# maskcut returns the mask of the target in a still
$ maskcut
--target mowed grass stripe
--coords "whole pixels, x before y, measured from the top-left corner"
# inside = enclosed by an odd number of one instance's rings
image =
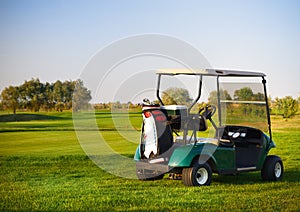
[[[83,130],[78,128],[74,129],[73,120],[73,115],[71,111],[67,112],[59,113],[54,113],[51,116],[51,113],[26,114],[22,113],[18,114],[0,114],[0,132],[10,132],[33,131],[66,131]],[[104,131],[125,130],[140,130],[142,119],[141,114],[134,111],[130,112],[125,111],[121,112],[112,114],[107,112],[99,112],[91,113],[75,114],[76,122],[79,123],[87,123],[87,125],[95,121],[95,118],[97,123],[96,129],[95,127],[89,128],[86,125],[84,130],[99,130]]]
[[[18,132],[0,133],[0,156],[6,156],[25,155],[23,156],[32,155],[46,155],[50,156],[76,154],[84,154],[77,140],[75,131],[68,132],[70,131],[42,131],[38,132]]]

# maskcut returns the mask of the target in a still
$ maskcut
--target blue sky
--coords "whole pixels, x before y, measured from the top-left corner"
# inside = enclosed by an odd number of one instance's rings
[[[14,0],[0,0],[0,90],[9,85],[19,85],[32,78],[38,78],[42,81],[71,80],[77,79],[85,66],[96,52],[117,40],[133,35],[147,33],[170,35],[191,44],[203,54],[214,68],[253,70],[265,72],[268,76],[268,83],[269,91],[272,97],[291,95],[297,98],[300,94],[300,1],[257,1],[253,0],[245,1],[145,1],[84,1],[28,0],[24,1]]]

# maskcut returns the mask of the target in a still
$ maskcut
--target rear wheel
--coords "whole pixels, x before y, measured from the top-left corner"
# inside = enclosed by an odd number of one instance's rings
[[[212,172],[211,168],[207,163],[201,164],[195,163],[192,167],[188,168],[184,168],[182,172],[182,180],[184,184],[184,185],[191,186],[205,186],[210,185],[212,177]]]
[[[277,156],[267,156],[262,170],[261,171],[261,176],[263,180],[276,181],[280,180],[282,178],[283,172],[283,164],[281,159]]]

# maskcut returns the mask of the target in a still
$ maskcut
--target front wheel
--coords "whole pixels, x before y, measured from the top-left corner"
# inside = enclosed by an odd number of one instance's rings
[[[206,186],[210,185],[212,177],[212,172],[211,168],[207,163],[201,164],[195,163],[192,167],[188,168],[184,168],[182,172],[182,180],[184,184],[184,185],[191,186]]]
[[[265,160],[263,168],[261,171],[261,175],[263,180],[276,181],[280,180],[282,178],[283,172],[283,164],[281,158],[277,156],[267,156],[266,160]]]

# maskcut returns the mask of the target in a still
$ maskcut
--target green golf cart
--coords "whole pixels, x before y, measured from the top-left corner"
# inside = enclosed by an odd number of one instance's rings
[[[276,147],[272,138],[268,99],[267,95],[265,73],[209,69],[164,69],[157,71],[157,87],[156,92],[157,100],[156,104],[145,100],[142,106],[143,121],[140,142],[137,148],[134,158],[136,162],[136,173],[139,180],[147,180],[162,179],[167,172],[172,179],[181,179],[186,186],[195,186],[210,185],[213,173],[221,174],[236,174],[241,172],[260,171],[262,179],[276,181],[281,179],[283,174],[283,163],[279,156],[268,155],[271,148]],[[175,104],[167,105],[162,101],[161,82],[174,78],[180,82],[181,77],[189,79],[185,85],[196,84],[195,98],[187,105],[181,105]]]

